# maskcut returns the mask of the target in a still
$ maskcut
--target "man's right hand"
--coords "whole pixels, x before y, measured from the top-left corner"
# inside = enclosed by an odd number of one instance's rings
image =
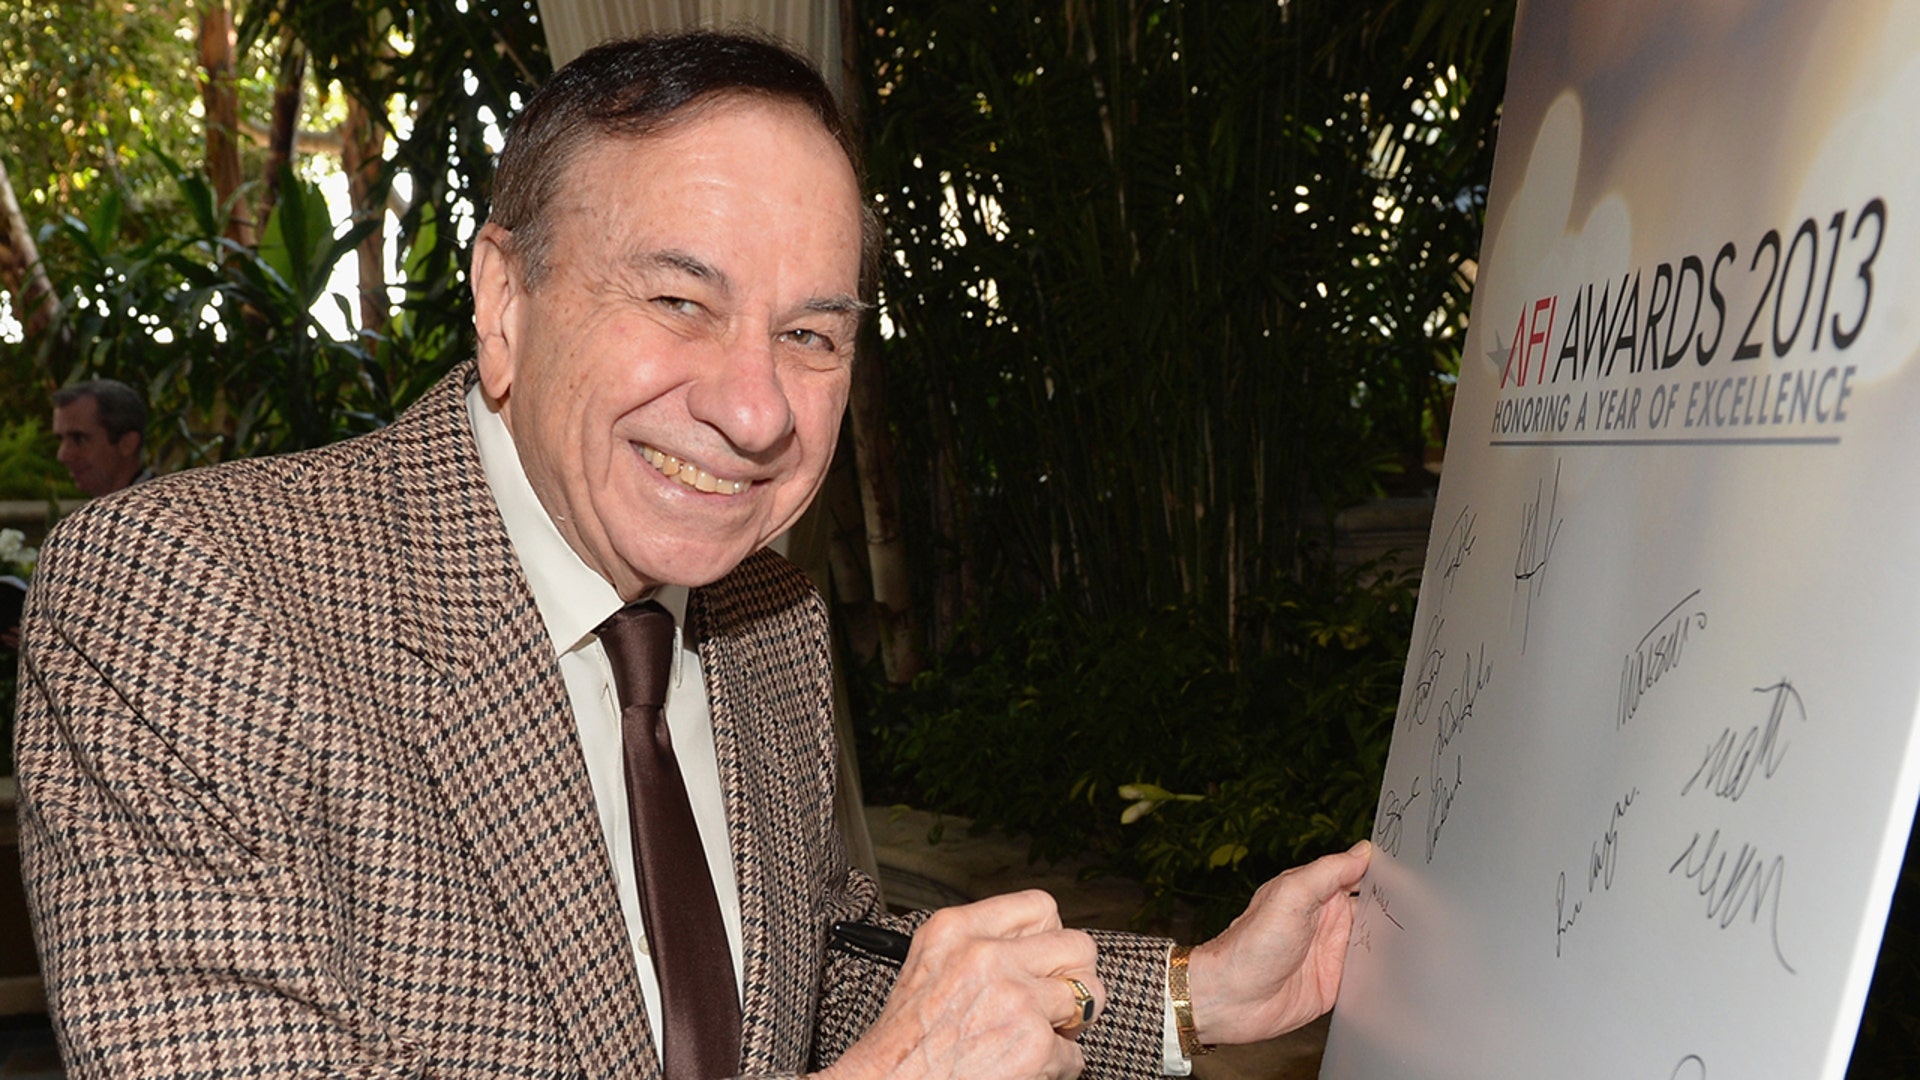
[[[1096,1000],[1096,1018],[1105,1005],[1106,991],[1095,974],[1096,947],[1087,933],[1062,929],[1054,899],[1035,889],[936,912],[918,929],[891,996],[875,1025],[821,1076],[821,1080],[864,1080],[868,1078],[1075,1077],[1085,1064],[1076,1042],[1081,1011],[1069,979],[1077,979]]]

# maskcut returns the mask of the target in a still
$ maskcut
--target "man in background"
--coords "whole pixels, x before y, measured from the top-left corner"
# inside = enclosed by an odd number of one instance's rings
[[[94,379],[65,387],[54,394],[52,430],[58,440],[57,460],[67,469],[79,491],[91,498],[116,492],[146,478],[143,458],[148,409],[141,396],[125,383],[110,379]]]

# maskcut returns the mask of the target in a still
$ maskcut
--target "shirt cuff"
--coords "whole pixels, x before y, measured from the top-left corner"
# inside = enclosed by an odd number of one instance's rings
[[[1178,1030],[1171,995],[1163,980],[1163,1074],[1170,1076],[1185,1077],[1191,1075],[1193,1061],[1181,1052]],[[1169,943],[1169,956],[1172,947]]]

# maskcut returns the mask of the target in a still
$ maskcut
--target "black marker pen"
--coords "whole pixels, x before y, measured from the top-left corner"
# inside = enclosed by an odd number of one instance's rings
[[[831,943],[836,947],[865,954],[888,961],[896,965],[903,963],[908,954],[912,940],[910,936],[865,922],[838,921],[831,928]]]

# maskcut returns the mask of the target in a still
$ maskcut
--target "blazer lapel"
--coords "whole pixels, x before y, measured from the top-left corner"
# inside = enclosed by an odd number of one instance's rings
[[[394,431],[398,572],[395,584],[400,626],[441,682],[422,689],[421,728],[415,734],[423,761],[445,791],[449,816],[488,877],[507,921],[523,941],[532,975],[553,1001],[560,1029],[590,1076],[659,1076],[638,979],[562,676],[482,472],[463,404],[473,376],[470,365],[451,373]]]
[[[831,804],[831,775],[821,771],[823,730],[818,703],[830,699],[830,671],[818,601],[779,557],[760,552],[718,584],[693,592],[688,625],[702,657],[741,904],[744,983],[742,1070],[746,1074],[795,1072],[804,1068],[811,1041],[823,929],[816,906],[822,884],[812,878],[827,861],[821,850],[821,810]]]

